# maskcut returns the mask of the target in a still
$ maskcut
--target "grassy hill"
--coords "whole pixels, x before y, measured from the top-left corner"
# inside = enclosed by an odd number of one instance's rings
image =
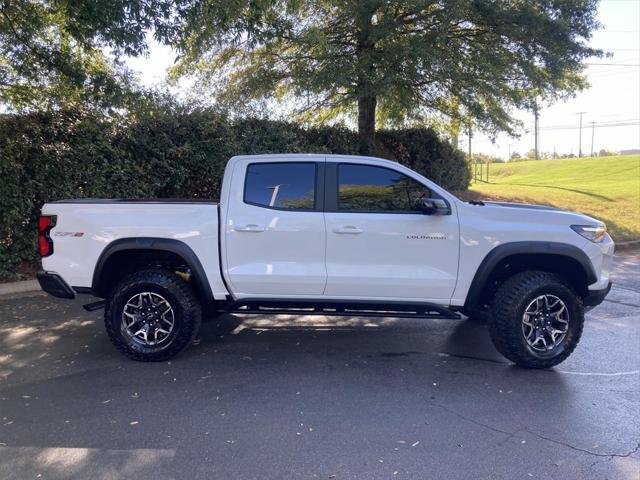
[[[503,164],[492,164],[490,168],[490,183],[473,183],[469,192],[460,193],[460,197],[467,199],[494,199],[551,205],[564,209],[579,211],[606,222],[611,234],[616,241],[640,240],[640,155],[624,156],[515,162]]]

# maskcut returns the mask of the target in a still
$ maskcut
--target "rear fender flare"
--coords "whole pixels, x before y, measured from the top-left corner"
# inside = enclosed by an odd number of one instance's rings
[[[145,237],[139,237],[135,238],[121,238],[110,243],[102,252],[99,257],[94,270],[92,281],[92,292],[96,295],[100,296],[104,294],[103,277],[103,270],[109,259],[113,254],[124,251],[141,250],[150,250],[165,251],[173,253],[181,257],[191,271],[195,278],[194,287],[201,298],[205,301],[212,301],[214,297],[205,271],[197,256],[187,244],[181,241],[172,239]]]

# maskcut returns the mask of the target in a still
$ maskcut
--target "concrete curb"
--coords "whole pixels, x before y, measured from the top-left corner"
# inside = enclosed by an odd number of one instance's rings
[[[9,295],[20,293],[39,291],[41,290],[40,286],[37,280],[28,280],[24,281],[15,282],[7,283],[0,283],[0,296]]]
[[[625,255],[631,255],[640,253],[640,240],[631,241],[616,243],[616,255],[624,256]]]
[[[640,240],[631,240],[633,241],[618,242],[617,241],[616,246],[625,246],[640,245]]]

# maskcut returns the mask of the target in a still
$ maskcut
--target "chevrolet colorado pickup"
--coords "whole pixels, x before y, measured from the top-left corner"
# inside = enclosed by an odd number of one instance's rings
[[[45,203],[39,220],[38,245],[44,269],[37,275],[43,290],[55,296],[72,299],[77,294],[89,294],[102,299],[84,306],[89,310],[104,308],[107,334],[120,351],[138,361],[159,361],[171,358],[194,341],[204,312],[369,316],[457,319],[464,315],[485,321],[497,350],[514,363],[528,368],[548,368],[561,362],[571,354],[583,333],[584,311],[601,303],[609,291],[614,244],[602,222],[581,214],[540,206],[492,202],[466,203],[419,174],[395,162],[369,157],[285,154],[234,157],[227,163],[219,203],[190,201],[80,199]]]

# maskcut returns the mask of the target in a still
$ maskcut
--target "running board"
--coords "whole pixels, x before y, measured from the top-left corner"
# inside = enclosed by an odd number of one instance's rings
[[[296,300],[261,299],[242,299],[234,302],[221,309],[221,313],[255,314],[271,314],[339,316],[351,316],[435,319],[462,319],[460,314],[440,305],[423,303],[364,301],[356,302],[352,301]]]

